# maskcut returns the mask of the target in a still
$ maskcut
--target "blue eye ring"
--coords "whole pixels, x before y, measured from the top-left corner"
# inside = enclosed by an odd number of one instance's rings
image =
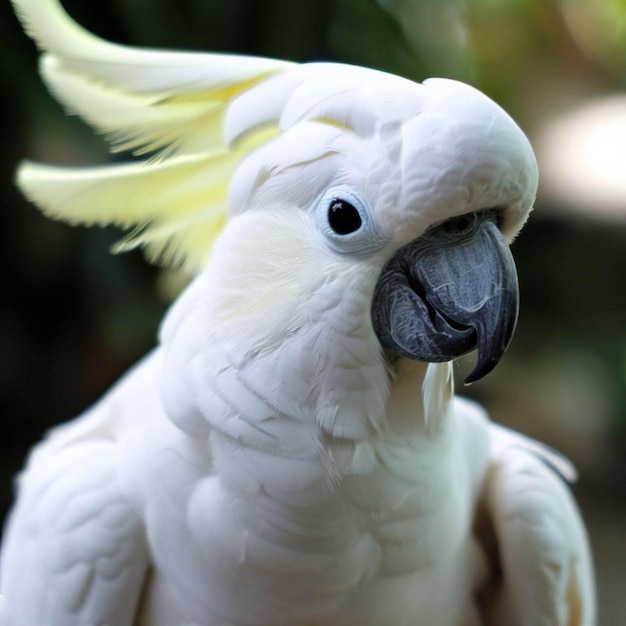
[[[330,187],[322,195],[317,204],[316,216],[318,227],[327,241],[335,251],[342,253],[354,253],[367,252],[378,246],[382,238],[373,217],[370,206],[364,195],[357,188],[343,184]]]

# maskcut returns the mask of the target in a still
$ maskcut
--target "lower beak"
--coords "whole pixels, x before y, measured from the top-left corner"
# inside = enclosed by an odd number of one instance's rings
[[[515,329],[518,313],[518,285],[515,265],[507,243],[497,227],[495,211],[483,211],[452,219],[431,230],[399,250],[383,269],[376,286],[372,307],[373,325],[382,347],[392,353],[420,361],[431,362],[449,361],[478,348],[478,363],[464,383],[469,384],[485,376],[496,366],[509,344]]]

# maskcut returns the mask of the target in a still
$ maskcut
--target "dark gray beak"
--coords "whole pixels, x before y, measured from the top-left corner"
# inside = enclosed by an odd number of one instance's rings
[[[469,384],[485,376],[496,366],[509,344],[515,328],[518,312],[518,285],[515,265],[507,243],[497,227],[495,211],[483,211],[454,218],[430,230],[398,251],[383,269],[376,286],[372,307],[373,325],[382,347],[391,353],[426,362],[442,362],[451,360],[478,348],[478,364],[464,382]]]

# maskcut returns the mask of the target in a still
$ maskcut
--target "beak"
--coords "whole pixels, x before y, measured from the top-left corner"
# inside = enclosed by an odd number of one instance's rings
[[[478,348],[478,363],[464,383],[469,384],[485,376],[496,366],[509,344],[517,322],[519,297],[516,268],[508,245],[497,226],[495,211],[483,211],[454,218],[429,231],[397,251],[384,268],[376,285],[372,307],[372,317],[374,328],[382,347],[392,353],[425,362],[442,362],[451,360]]]

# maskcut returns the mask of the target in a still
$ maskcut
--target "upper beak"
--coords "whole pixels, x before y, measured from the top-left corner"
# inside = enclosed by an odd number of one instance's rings
[[[468,384],[485,376],[496,366],[509,344],[515,328],[518,314],[518,285],[515,265],[507,243],[498,228],[495,211],[483,211],[454,218],[429,231],[397,251],[384,268],[377,282],[372,305],[373,325],[382,346],[391,352],[421,361],[432,362],[449,361],[478,347],[478,363],[464,382]]]

